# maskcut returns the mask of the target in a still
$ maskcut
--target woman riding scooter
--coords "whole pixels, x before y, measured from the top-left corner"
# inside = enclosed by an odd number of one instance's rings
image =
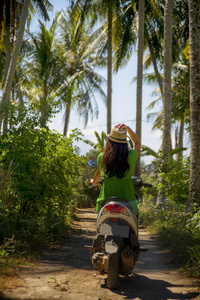
[[[129,202],[133,209],[134,214],[137,215],[139,208],[139,206],[135,196],[134,186],[132,181],[132,177],[134,170],[135,162],[140,152],[141,144],[140,140],[136,134],[131,130],[131,128],[124,124],[118,124],[113,128],[108,136],[105,149],[103,153],[99,154],[97,161],[97,169],[93,179],[90,180],[93,185],[99,185],[99,180],[104,176],[104,180],[101,189],[100,194],[97,200],[96,207],[97,212],[99,212],[102,203],[104,199],[115,196],[123,199]],[[128,143],[127,132],[135,145],[134,149],[128,150]]]

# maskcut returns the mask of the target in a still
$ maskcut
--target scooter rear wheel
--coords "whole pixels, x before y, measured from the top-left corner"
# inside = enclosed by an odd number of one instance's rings
[[[119,281],[119,254],[117,253],[113,253],[108,255],[108,260],[107,277],[107,287],[110,289],[116,289],[118,287]]]

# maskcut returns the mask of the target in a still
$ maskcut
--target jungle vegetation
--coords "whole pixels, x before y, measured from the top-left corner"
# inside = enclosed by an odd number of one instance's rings
[[[88,155],[81,155],[74,142],[84,138],[79,129],[74,129],[72,134],[68,135],[68,126],[72,107],[76,108],[86,125],[90,117],[98,117],[98,103],[96,95],[99,94],[107,107],[107,131],[110,131],[112,120],[112,71],[116,72],[128,63],[133,51],[137,48],[138,57],[137,66],[137,110],[136,133],[141,136],[142,129],[142,85],[144,81],[157,83],[157,99],[149,104],[149,116],[153,121],[153,128],[162,129],[162,143],[159,153],[155,152],[144,145],[135,170],[136,175],[140,175],[142,164],[142,155],[153,155],[157,170],[147,180],[156,183],[153,191],[144,191],[145,202],[141,204],[142,220],[146,225],[153,224],[161,235],[165,234],[165,241],[173,245],[172,236],[189,237],[190,242],[185,252],[187,256],[179,259],[199,276],[200,272],[200,214],[199,210],[200,200],[200,82],[199,78],[200,62],[200,2],[193,0],[120,0],[86,0],[66,1],[66,8],[55,15],[48,28],[45,23],[52,8],[51,0],[1,0],[0,5],[0,187],[0,264],[4,264],[12,257],[16,257],[22,254],[26,256],[39,249],[41,245],[55,241],[60,233],[70,225],[76,206],[94,205],[95,193],[87,189],[88,174],[85,165]],[[48,123],[63,107],[65,111],[65,121],[62,134],[49,129]],[[95,133],[98,144],[90,144],[94,147],[93,156],[104,147],[106,133]],[[190,157],[184,157],[183,138],[184,130],[190,134]],[[39,18],[39,31],[31,32],[30,25],[35,15]],[[162,110],[151,115],[151,109],[159,100],[162,104]],[[176,133],[176,148],[172,149],[171,133],[174,129]],[[107,81],[98,72],[99,68],[107,68]],[[107,95],[101,86],[107,82]],[[153,73],[147,72],[153,65]],[[164,231],[160,230],[159,224],[163,225]]]

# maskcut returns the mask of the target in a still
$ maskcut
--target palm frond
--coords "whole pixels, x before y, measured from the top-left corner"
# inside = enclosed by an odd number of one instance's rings
[[[143,145],[141,147],[141,156],[152,156],[156,158],[159,158],[159,155],[152,149],[147,146]]]

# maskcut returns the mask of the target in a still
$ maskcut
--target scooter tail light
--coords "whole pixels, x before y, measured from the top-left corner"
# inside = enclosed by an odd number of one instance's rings
[[[116,204],[110,204],[106,206],[105,206],[102,211],[101,214],[101,215],[108,214],[123,214],[128,216],[129,214],[127,210],[124,206]]]
[[[112,218],[111,221],[114,222],[118,222],[118,219],[116,219]]]

